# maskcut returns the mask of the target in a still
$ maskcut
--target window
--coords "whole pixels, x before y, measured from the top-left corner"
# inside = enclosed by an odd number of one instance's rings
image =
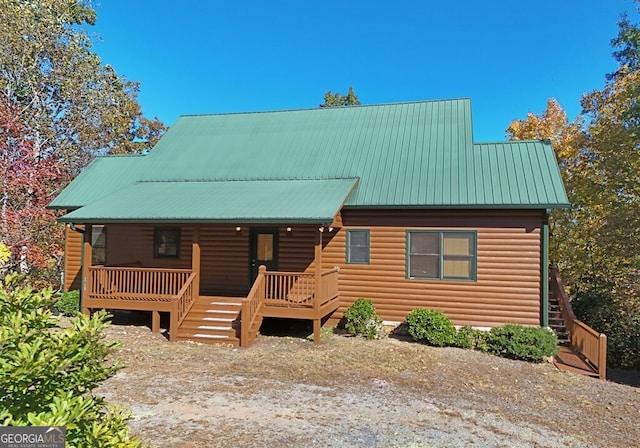
[[[370,239],[369,230],[347,230],[346,235],[346,262],[354,264],[368,264],[370,261]]]
[[[256,246],[257,254],[257,260],[262,261],[273,261],[274,233],[258,233],[257,236]]]
[[[407,231],[407,278],[468,280],[476,280],[476,232],[448,231]]]
[[[179,258],[180,236],[180,228],[154,228],[154,258]]]
[[[106,265],[106,243],[107,231],[106,227],[102,226],[92,226],[92,265]]]

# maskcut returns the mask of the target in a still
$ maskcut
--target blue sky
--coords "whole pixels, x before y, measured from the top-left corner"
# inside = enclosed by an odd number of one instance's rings
[[[617,33],[617,21],[624,10],[636,18],[632,0],[540,0],[536,2],[518,2],[511,0],[404,0],[384,1],[348,0],[194,1],[103,0],[96,8],[99,20],[89,33],[96,33],[94,48],[104,63],[112,65],[119,74],[142,84],[139,99],[145,115],[173,124],[179,115],[312,108],[319,106],[327,89],[344,93],[352,86],[363,104],[469,97],[472,101],[475,141],[501,141],[511,120],[525,117],[528,112],[541,113],[549,97],[555,97],[573,118],[580,110],[579,99],[583,93],[604,87],[604,75],[615,69],[610,41]]]

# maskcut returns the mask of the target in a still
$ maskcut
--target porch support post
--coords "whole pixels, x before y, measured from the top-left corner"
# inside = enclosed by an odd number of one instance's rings
[[[152,328],[151,328],[153,333],[159,333],[160,331],[160,315],[159,311],[153,310],[152,313]]]
[[[196,273],[196,277],[194,281],[193,288],[193,293],[195,298],[199,297],[200,278],[201,262],[200,239],[200,225],[193,226],[192,249],[192,272]]]
[[[81,295],[82,311],[85,314],[90,314],[90,309],[85,305],[91,291],[90,273],[89,268],[92,264],[92,225],[86,223],[83,235],[82,273],[82,291]]]
[[[321,331],[321,320],[322,316],[319,316],[320,308],[321,292],[322,270],[322,239],[324,228],[320,227],[316,240],[315,251],[315,289],[314,312],[313,328],[314,334],[314,343],[318,344],[322,341],[320,339]]]

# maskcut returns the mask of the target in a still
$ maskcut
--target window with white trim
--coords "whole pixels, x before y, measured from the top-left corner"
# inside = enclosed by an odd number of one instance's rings
[[[407,231],[407,277],[415,279],[460,280],[475,280],[477,263],[476,232],[462,231]]]

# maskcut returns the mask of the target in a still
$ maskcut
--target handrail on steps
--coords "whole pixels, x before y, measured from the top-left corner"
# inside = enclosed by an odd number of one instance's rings
[[[570,343],[572,348],[583,356],[596,370],[600,379],[606,379],[607,335],[598,332],[581,321],[577,319],[572,309],[569,297],[566,292],[559,272],[557,268],[552,267],[550,277],[552,290],[558,298],[559,304],[570,338]]]
[[[250,347],[256,336],[258,327],[265,312],[277,309],[290,309],[313,310],[317,313],[322,312],[323,308],[338,297],[338,267],[322,272],[320,278],[319,284],[316,285],[316,279],[313,273],[299,272],[267,271],[265,266],[260,266],[256,279],[248,295],[242,302],[240,329],[240,347]]]
[[[258,324],[258,320],[261,316],[260,311],[264,303],[265,295],[265,276],[266,268],[263,264],[259,268],[257,277],[249,293],[246,298],[242,300],[241,315],[241,324],[240,347],[250,347],[256,335],[251,335],[251,329]]]
[[[172,330],[170,333],[170,337],[176,337],[177,329],[186,317],[197,298],[194,293],[193,285],[198,276],[197,272],[192,272],[185,283],[172,301],[172,310],[170,314],[171,318],[170,327]]]

